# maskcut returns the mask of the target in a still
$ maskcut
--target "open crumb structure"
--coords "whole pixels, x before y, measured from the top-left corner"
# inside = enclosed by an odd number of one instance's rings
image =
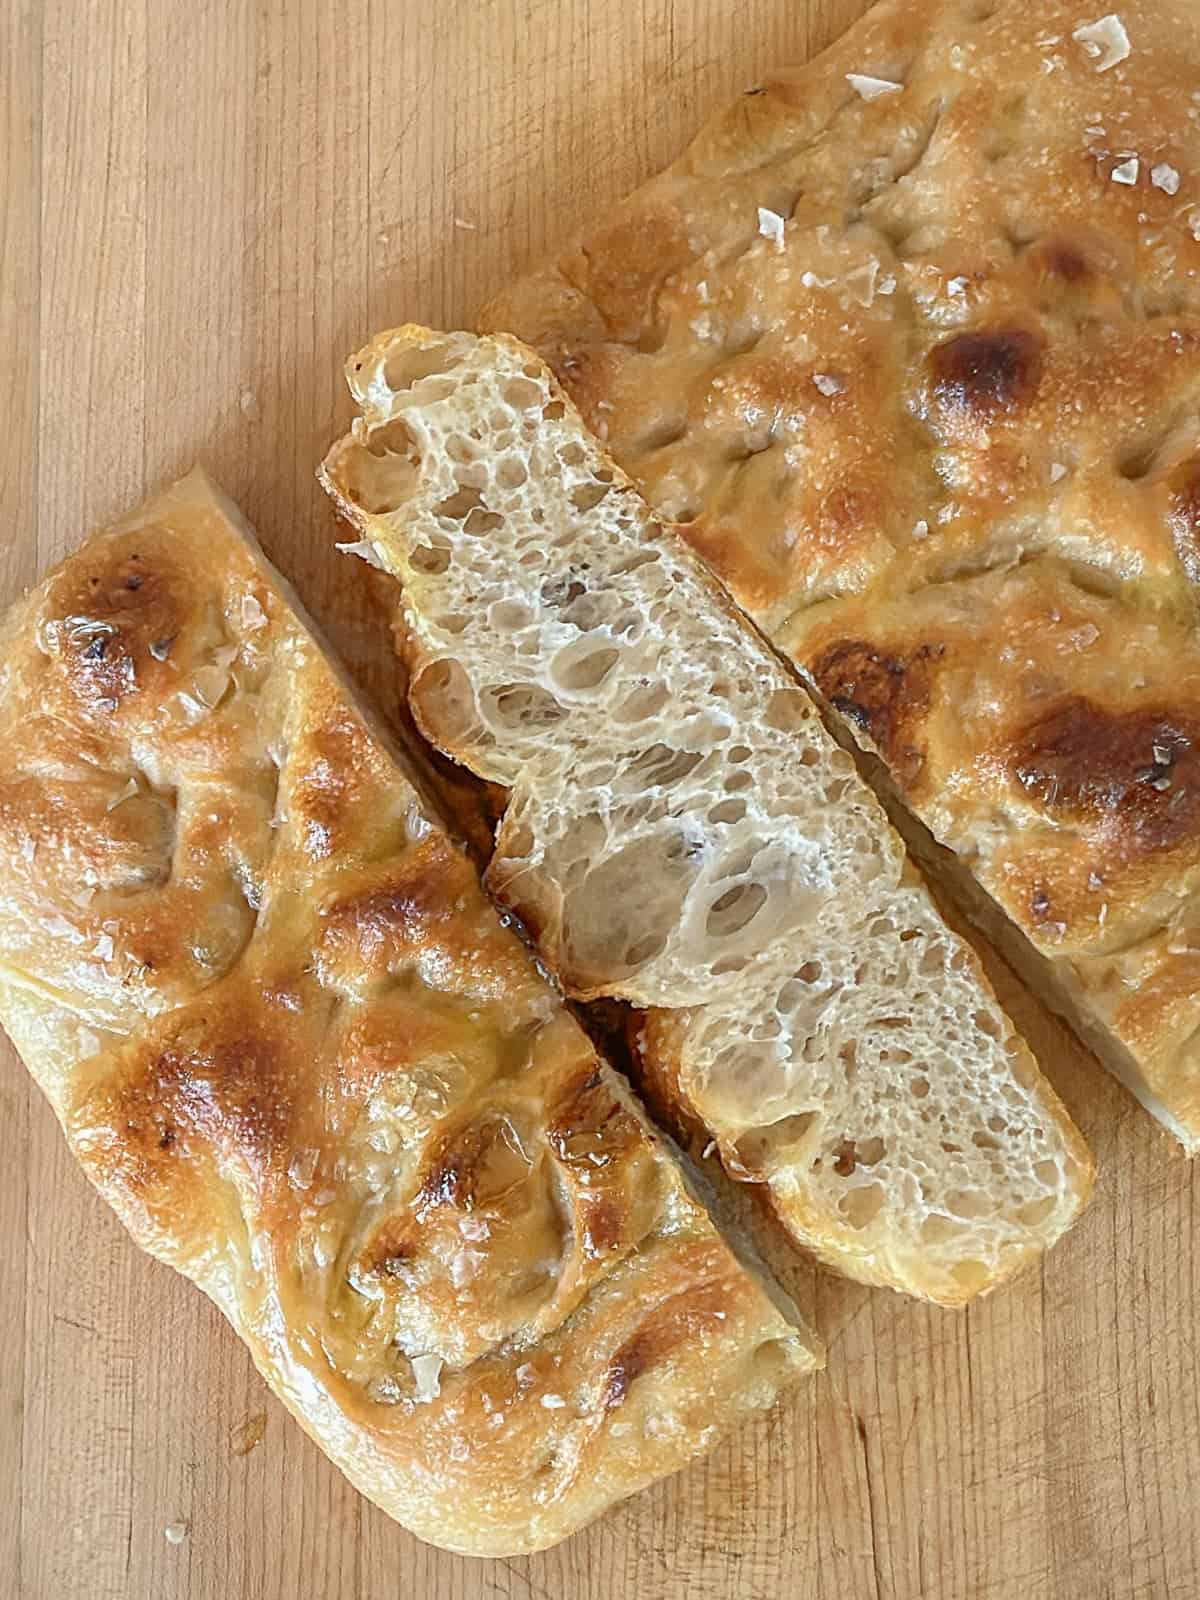
[[[1090,1162],[1073,1128],[993,995],[969,946],[946,927],[850,756],[829,737],[808,695],[639,497],[587,430],[542,363],[515,341],[409,330],[383,335],[349,364],[350,380],[365,414],[354,435],[330,452],[323,477],[364,538],[354,549],[402,580],[413,711],[434,743],[511,792],[487,881],[536,936],[542,955],[576,996],[616,995],[646,1009],[644,1059],[662,1087],[713,1132],[729,1170],[762,1181],[792,1234],[842,1272],[955,1304],[994,1284],[1054,1240],[1076,1215],[1090,1185]]]

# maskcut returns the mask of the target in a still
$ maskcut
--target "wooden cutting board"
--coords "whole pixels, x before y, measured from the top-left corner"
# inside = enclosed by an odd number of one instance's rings
[[[240,1345],[193,1288],[136,1252],[68,1158],[51,1116],[6,1045],[0,1063],[0,1446],[0,1594],[26,1600],[529,1600],[818,1600],[1106,1600],[1193,1600],[1200,1591],[1199,1167],[1193,1168],[1063,1032],[1009,984],[1004,992],[1096,1151],[1102,1175],[1090,1214],[1041,1269],[963,1315],[937,1311],[801,1270],[800,1295],[830,1341],[829,1370],[764,1423],[551,1554],[476,1564],[423,1547],[357,1496],[264,1391]],[[391,684],[383,635],[352,563],[333,557],[331,518],[312,468],[347,416],[341,359],[373,329],[405,319],[467,325],[483,297],[556,238],[669,158],[707,111],[772,65],[816,51],[863,10],[862,0],[18,0],[8,0],[0,49],[0,344],[7,372],[0,388],[0,598],[7,600],[99,523],[129,508],[151,485],[201,459],[246,507],[267,545],[368,686],[386,697]]]

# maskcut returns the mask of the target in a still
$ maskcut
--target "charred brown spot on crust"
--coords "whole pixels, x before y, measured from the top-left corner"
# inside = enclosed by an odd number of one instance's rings
[[[642,1135],[634,1119],[615,1097],[598,1069],[583,1072],[569,1084],[555,1105],[549,1117],[546,1135],[548,1143],[560,1161],[569,1166],[584,1163],[595,1166],[597,1156],[604,1165],[620,1159],[621,1152],[641,1142]]]
[[[444,1206],[470,1211],[479,1206],[496,1206],[528,1182],[533,1164],[509,1118],[492,1112],[440,1142],[433,1151],[429,1167],[413,1202],[419,1217]]]
[[[137,535],[97,544],[90,561],[78,560],[68,565],[52,583],[47,594],[44,635],[74,698],[91,710],[113,713],[157,672],[166,656],[162,646],[179,632],[181,610],[174,573],[142,529]]]
[[[654,1309],[638,1329],[615,1353],[610,1361],[601,1387],[600,1400],[602,1410],[613,1410],[624,1402],[636,1380],[681,1346],[691,1343],[704,1329],[724,1325],[732,1295],[730,1282],[724,1276],[698,1280],[694,1288],[675,1295]]]
[[[1052,239],[1043,248],[1040,254],[1040,264],[1047,275],[1058,277],[1069,283],[1075,283],[1091,275],[1091,269],[1086,259],[1079,249],[1059,239]]]
[[[923,763],[925,750],[914,738],[930,705],[931,665],[943,655],[945,646],[923,645],[907,653],[888,653],[861,639],[840,640],[824,650],[811,666],[812,675],[819,690],[833,708],[867,735],[904,783],[914,782]]]
[[[598,1069],[584,1071],[569,1084],[549,1114],[546,1141],[567,1172],[575,1194],[580,1245],[587,1256],[597,1258],[629,1244],[633,1222],[627,1187],[640,1170],[637,1157],[646,1155],[646,1141],[635,1119],[620,1103]]]
[[[934,348],[928,357],[933,401],[944,414],[984,425],[1029,406],[1040,381],[1044,340],[1039,335],[1019,328],[965,332]]]
[[[1183,571],[1191,583],[1200,584],[1200,458],[1193,458],[1182,463],[1168,479],[1168,518],[1176,553]]]
[[[418,1254],[417,1247],[406,1233],[401,1231],[402,1224],[392,1221],[384,1227],[372,1242],[367,1262],[367,1270],[380,1277],[392,1280],[406,1281],[411,1275],[411,1267]]]
[[[651,1328],[638,1333],[617,1351],[607,1369],[601,1394],[601,1405],[604,1410],[614,1409],[624,1402],[632,1385],[654,1361],[656,1354],[655,1330]]]
[[[580,1241],[584,1254],[593,1259],[606,1255],[629,1243],[627,1210],[611,1196],[588,1196],[581,1206],[580,1227]]]
[[[265,1186],[285,1178],[281,1152],[286,1148],[296,1096],[296,1051],[285,1038],[247,1028],[224,1028],[220,1017],[193,1012],[172,1020],[165,1035],[144,1050],[128,1053],[114,1068],[102,1087],[84,1104],[72,1108],[72,1120],[78,1123],[85,1163],[100,1182],[114,1181],[145,1197],[175,1177],[182,1156],[192,1157],[205,1149],[233,1158]],[[226,998],[230,1011],[243,1011],[253,1003],[249,993]]]
[[[1193,834],[1200,819],[1200,723],[1152,707],[1113,715],[1084,698],[1074,698],[1026,729],[1012,744],[1006,758],[1007,770],[1026,795],[1048,811],[1072,814],[1104,829],[1107,847],[1123,858],[1169,850]],[[1035,889],[1034,900],[1045,899],[1043,910],[1031,902],[1031,912],[1039,921],[1050,913],[1049,896]]]

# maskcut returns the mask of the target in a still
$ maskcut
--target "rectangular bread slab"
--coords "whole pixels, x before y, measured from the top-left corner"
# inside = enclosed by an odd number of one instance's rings
[[[809,695],[611,461],[542,363],[518,341],[408,328],[381,335],[347,366],[362,414],[353,433],[329,452],[322,478],[363,539],[353,549],[400,580],[395,597],[417,721],[440,748],[512,792],[486,881],[535,935],[543,958],[577,997],[615,996],[645,1009],[643,1055],[658,1096],[708,1127],[730,1172],[763,1183],[791,1236],[842,1273],[954,1305],[996,1285],[1058,1238],[1084,1205],[1093,1175],[1088,1151],[992,992],[972,949],[946,926],[875,797],[825,729]]]
[[[958,860],[947,880],[1029,981],[1186,1147],[1200,1150],[1200,341],[1200,11],[1192,0],[1127,0],[1105,17],[1063,0],[885,0],[813,64],[772,75],[714,120],[679,160],[495,300],[481,325],[512,330],[540,350],[622,466],[805,674],[854,738],[884,763],[888,788]]]
[[[142,1247],[191,1278],[223,1310],[276,1395],[360,1490],[420,1537],[467,1554],[505,1555],[552,1545],[630,1492],[679,1467],[822,1361],[819,1341],[718,1235],[672,1157],[493,907],[383,735],[360,708],[232,504],[195,472],[83,546],[12,611],[0,629],[0,881],[0,1017],[54,1108],[74,1155]]]

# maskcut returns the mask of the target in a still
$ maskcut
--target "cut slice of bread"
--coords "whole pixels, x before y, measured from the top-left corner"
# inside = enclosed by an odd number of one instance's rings
[[[576,997],[618,996],[647,1009],[640,1045],[660,1100],[707,1124],[731,1172],[763,1182],[782,1221],[798,1241],[844,1274],[954,1305],[994,1286],[1055,1240],[1079,1213],[1092,1184],[1092,1164],[1080,1137],[994,996],[971,948],[945,925],[874,796],[825,728],[809,696],[601,449],[541,361],[517,341],[407,328],[380,336],[349,364],[350,383],[364,415],[323,464],[322,480],[363,540],[348,547],[401,580],[413,713],[431,741],[511,794],[488,877],[493,894],[520,916],[563,985]]]

